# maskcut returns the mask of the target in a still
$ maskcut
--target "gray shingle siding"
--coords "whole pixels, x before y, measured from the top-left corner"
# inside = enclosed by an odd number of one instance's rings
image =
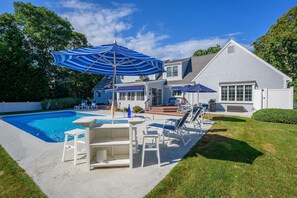
[[[200,72],[213,58],[216,54],[208,54],[210,55],[198,56],[180,60],[187,61],[190,59],[190,60],[188,63],[185,73],[182,80],[170,81],[167,82],[167,85],[171,85],[182,84],[180,85],[187,84],[192,84],[192,81]],[[180,61],[175,61],[178,62],[182,62]],[[168,64],[167,62],[165,65]],[[173,62],[169,62],[170,63],[172,63]]]

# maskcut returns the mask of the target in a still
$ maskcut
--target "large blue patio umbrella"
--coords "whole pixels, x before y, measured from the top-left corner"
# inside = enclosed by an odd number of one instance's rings
[[[118,45],[115,41],[113,44],[108,44],[95,47],[84,48],[69,50],[64,50],[56,52],[52,52],[54,59],[54,64],[63,67],[69,68],[77,71],[90,73],[97,74],[109,75],[113,75],[112,92],[112,118],[114,118],[114,95],[115,93],[114,88],[116,76],[144,76],[164,72],[164,67],[162,61],[157,59],[132,50],[122,46]]]
[[[216,91],[201,84],[196,84],[192,85],[188,85],[181,88],[180,90],[184,92],[189,92],[193,93],[197,92],[198,94],[198,104],[199,102],[199,94],[200,92],[205,93],[207,93],[216,92]],[[193,99],[192,100],[193,102]]]

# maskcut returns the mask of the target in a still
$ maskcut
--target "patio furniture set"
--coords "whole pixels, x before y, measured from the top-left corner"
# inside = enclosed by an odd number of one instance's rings
[[[65,137],[62,158],[63,163],[65,160],[65,152],[73,149],[74,159],[74,164],[76,166],[79,153],[78,145],[82,143],[85,145],[87,166],[89,170],[98,167],[111,167],[128,166],[133,169],[133,154],[139,153],[138,146],[137,128],[136,125],[145,122],[145,119],[140,117],[124,118],[116,118],[110,123],[100,122],[105,118],[92,116],[90,117],[84,117],[72,122],[86,127],[86,129],[76,129],[65,132]],[[186,111],[181,119],[167,119],[164,124],[156,123],[152,123],[146,126],[146,131],[143,132],[142,158],[141,165],[143,168],[144,164],[146,151],[156,151],[159,166],[161,166],[160,157],[160,149],[159,144],[161,137],[163,145],[167,135],[169,142],[171,137],[176,135],[182,142],[185,147],[191,140],[190,132],[185,125],[186,122],[193,124],[193,127],[202,131],[202,120],[203,112],[201,108],[197,108],[192,111]],[[68,141],[70,136],[74,136],[74,141],[71,143]],[[127,120],[129,123],[122,123],[123,119]],[[84,141],[78,136],[84,135]],[[188,117],[192,112],[192,116],[188,121]]]
[[[74,109],[77,110],[97,110],[98,108],[98,107],[95,101],[92,101],[90,105],[88,103],[87,105],[87,100],[82,100],[81,104],[79,105],[74,106]]]

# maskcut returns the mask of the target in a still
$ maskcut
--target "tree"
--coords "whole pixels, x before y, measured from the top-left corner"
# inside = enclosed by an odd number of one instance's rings
[[[28,43],[23,33],[19,28],[14,16],[6,13],[1,15],[0,16],[0,70],[1,68],[0,77],[0,89],[1,87],[0,101],[26,101],[28,100],[33,101],[37,101],[46,97],[47,91],[46,80],[43,76],[43,71],[38,68],[33,67],[30,55],[30,50],[28,50]]]
[[[50,53],[54,51],[84,47],[89,46],[85,35],[74,31],[72,26],[69,21],[60,17],[52,11],[45,8],[32,5],[31,3],[15,2],[14,4],[16,21],[20,30],[22,30],[29,44],[28,47],[31,51],[31,58],[36,68],[38,68],[44,72],[43,74],[47,81],[48,92],[47,95],[52,98],[67,97],[92,97],[92,89],[102,76],[100,75],[83,74],[67,69],[62,68],[52,64],[54,59]]]
[[[200,49],[194,52],[193,55],[194,56],[200,56],[209,54],[213,54],[219,52],[221,49],[222,48],[218,45],[210,47],[208,49],[204,50]]]
[[[295,6],[277,20],[276,24],[272,25],[266,34],[257,39],[253,44],[255,49],[254,53],[293,79],[293,83],[295,84],[295,100],[297,100],[297,6]]]

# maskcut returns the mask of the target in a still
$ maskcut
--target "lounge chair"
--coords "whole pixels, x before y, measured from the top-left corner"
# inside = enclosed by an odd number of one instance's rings
[[[185,125],[184,125],[190,113],[190,111],[186,111],[188,112],[185,112],[182,118],[177,120],[175,123],[176,124],[164,124],[154,123],[147,125],[147,129],[152,128],[163,129],[161,133],[161,134],[163,137],[163,144],[164,142],[164,130],[167,131],[175,133],[176,135],[180,137],[180,138],[183,142],[184,146],[185,146],[191,141],[191,137],[189,136],[188,139],[186,142],[184,137],[187,133],[189,135],[189,131],[186,129]],[[170,133],[168,133],[169,137],[170,140]]]
[[[202,132],[202,119],[201,121],[203,114],[203,110],[200,108],[199,107],[196,111],[192,111],[194,112],[192,115],[191,120],[190,118],[190,123],[192,123],[195,129],[196,127],[196,130],[198,126]]]
[[[202,129],[201,120],[203,113],[203,112],[202,108],[198,107],[199,108],[194,108],[192,111],[192,116],[189,121],[189,123],[193,124],[194,128],[195,128],[199,127],[201,131]],[[165,123],[174,123],[179,120],[178,119],[170,118],[165,121]]]

